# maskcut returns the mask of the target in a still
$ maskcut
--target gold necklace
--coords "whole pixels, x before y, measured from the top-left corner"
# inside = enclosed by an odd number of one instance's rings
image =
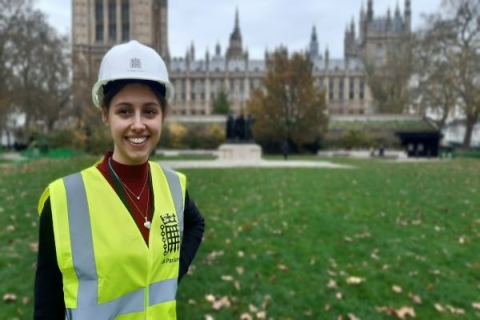
[[[148,175],[149,167],[147,168],[147,172],[144,184],[140,193],[138,196],[132,191],[128,188],[128,187],[120,178],[113,168],[111,161],[112,158],[110,157],[108,161],[108,164],[115,176],[122,185],[126,192],[129,192],[139,201],[145,189],[148,179]]]

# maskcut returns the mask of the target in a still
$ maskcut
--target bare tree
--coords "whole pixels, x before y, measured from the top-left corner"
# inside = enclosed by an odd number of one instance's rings
[[[16,13],[7,18],[10,27],[9,32],[9,59],[7,64],[10,68],[9,80],[12,102],[25,116],[24,138],[29,139],[31,127],[43,122],[43,130],[51,129],[61,113],[59,112],[70,101],[70,69],[68,53],[68,41],[66,37],[61,37],[48,23],[45,16],[41,11],[34,9],[31,0],[18,0],[12,10]]]
[[[430,26],[425,30],[420,30],[417,32],[413,47],[414,63],[414,79],[412,82],[412,103],[417,111],[425,116],[434,115],[433,119],[440,128],[444,126],[449,116],[454,112],[455,106],[459,104],[458,96],[454,87],[454,78],[453,69],[450,68],[447,60],[445,51],[446,47],[442,43],[442,39],[451,35],[450,28],[438,26],[434,28]]]
[[[474,125],[479,121],[480,111],[480,54],[480,2],[476,0],[444,0],[442,4],[442,12],[426,17],[427,26],[421,35],[418,49],[416,53],[416,58],[420,63],[417,70],[420,80],[417,87],[420,102],[424,102],[424,106],[439,111],[442,115],[442,122],[456,107],[464,114],[466,122],[466,130],[463,143],[464,148],[469,148]]]

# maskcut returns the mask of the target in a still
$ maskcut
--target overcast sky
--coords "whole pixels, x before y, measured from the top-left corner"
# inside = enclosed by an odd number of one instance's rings
[[[359,14],[362,2],[366,4],[367,0],[299,0],[295,1],[287,0],[243,0],[239,1],[219,0],[169,0],[169,45],[171,56],[184,56],[187,48],[194,41],[197,57],[203,57],[207,47],[212,53],[218,41],[221,45],[223,54],[228,46],[230,34],[233,30],[234,24],[235,8],[239,9],[241,31],[243,39],[243,46],[249,49],[250,58],[262,58],[266,48],[273,49],[281,44],[288,46],[290,51],[304,49],[308,45],[313,24],[316,26],[321,52],[328,46],[331,58],[339,58],[343,56],[343,41],[345,26],[354,18],[357,28]],[[36,6],[46,13],[51,24],[63,33],[71,33],[71,0],[37,0]],[[422,14],[438,11],[442,0],[412,0],[412,21],[414,30],[423,24]],[[402,13],[404,8],[404,0],[374,0],[374,16],[385,16],[389,6],[393,13],[398,2]]]

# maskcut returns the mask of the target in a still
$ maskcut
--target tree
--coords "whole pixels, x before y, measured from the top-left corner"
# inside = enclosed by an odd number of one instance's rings
[[[228,94],[224,88],[222,87],[216,96],[212,104],[213,113],[216,114],[226,115],[230,113],[230,104],[228,96]]]
[[[375,104],[379,113],[401,114],[407,111],[409,99],[409,93],[408,86],[412,71],[411,60],[411,52],[410,39],[399,38],[390,40],[385,44],[384,51],[384,55],[377,56],[369,59],[364,58],[364,64],[366,69],[367,81],[369,87]]]
[[[476,0],[443,0],[443,12],[426,16],[427,26],[423,33],[422,42],[417,57],[424,55],[426,60],[424,64],[420,66],[419,77],[422,81],[418,86],[427,105],[435,109],[441,108],[443,112],[442,116],[447,117],[456,107],[464,114],[466,122],[466,130],[463,143],[464,148],[469,148],[474,125],[478,122],[480,114],[480,61],[480,2]]]
[[[297,145],[316,143],[326,129],[327,122],[326,111],[326,104],[324,94],[314,83],[312,72],[312,64],[307,54],[295,53],[290,58],[286,48],[281,47],[272,53],[267,62],[267,73],[264,79],[265,91],[256,89],[247,103],[247,107],[254,117],[255,121],[253,132],[256,139],[262,139],[279,142],[285,139]]]
[[[13,111],[25,113],[26,123],[23,129],[25,141],[30,138],[30,130],[41,122],[44,130],[51,130],[70,100],[70,70],[69,45],[67,36],[61,36],[49,25],[45,16],[42,12],[33,8],[33,2],[29,0],[20,0],[14,1],[0,0],[0,65],[0,74],[2,81],[0,88],[0,110],[2,115],[7,115]],[[5,125],[5,121],[0,121],[0,130],[2,124]]]
[[[413,46],[414,66],[414,77],[412,89],[412,103],[416,111],[425,116],[430,116],[433,112],[434,116],[433,121],[435,121],[438,127],[442,128],[445,124],[449,115],[450,115],[458,101],[453,82],[454,81],[453,70],[450,70],[447,62],[444,58],[444,49],[439,44],[438,38],[443,37],[442,32],[446,30],[437,29],[427,30],[418,30]]]

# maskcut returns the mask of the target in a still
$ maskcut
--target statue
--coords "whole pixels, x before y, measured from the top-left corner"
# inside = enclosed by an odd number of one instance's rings
[[[235,137],[235,120],[232,114],[228,115],[226,125],[226,138],[227,142],[229,142],[234,141]]]

